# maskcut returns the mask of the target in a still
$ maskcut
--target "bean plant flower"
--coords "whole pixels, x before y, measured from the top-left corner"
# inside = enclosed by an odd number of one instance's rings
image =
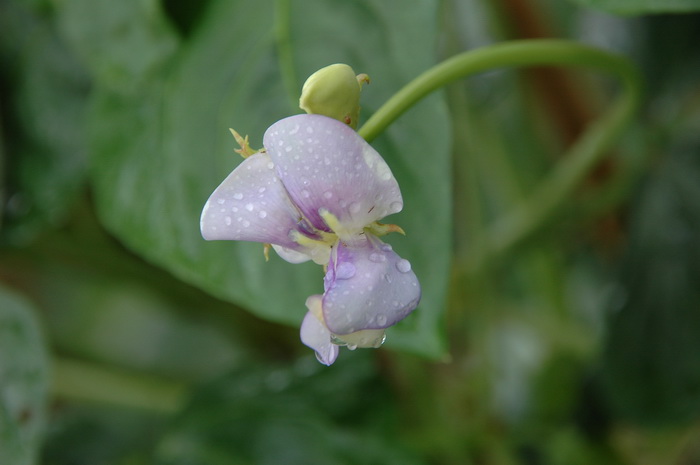
[[[232,131],[242,148],[238,151],[245,159],[212,194],[203,209],[200,226],[203,237],[208,240],[238,240],[264,243],[266,256],[271,246],[283,260],[293,263],[312,261],[325,267],[324,294],[310,296],[306,302],[308,311],[301,325],[301,342],[315,350],[319,362],[330,366],[336,359],[341,345],[349,348],[381,346],[385,338],[384,330],[406,317],[418,304],[421,294],[420,285],[408,261],[400,257],[379,238],[390,232],[404,232],[397,226],[378,222],[384,217],[402,210],[403,202],[398,184],[389,167],[379,154],[353,130],[357,109],[350,107],[348,111],[331,104],[333,112],[292,116],[274,123],[264,134],[262,151],[251,150],[246,139]],[[353,87],[354,73],[344,82]]]

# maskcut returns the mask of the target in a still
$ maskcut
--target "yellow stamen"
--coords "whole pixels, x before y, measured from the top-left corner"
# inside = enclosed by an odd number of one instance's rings
[[[263,252],[265,259],[266,262],[269,262],[269,252],[271,248],[271,244],[269,243],[263,243]]]
[[[393,232],[397,232],[405,236],[406,234],[404,230],[400,226],[393,224],[383,224],[376,221],[366,227],[365,229],[377,236],[383,236]]]

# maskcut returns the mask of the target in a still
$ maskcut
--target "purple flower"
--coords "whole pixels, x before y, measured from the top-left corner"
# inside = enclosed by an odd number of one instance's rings
[[[409,262],[398,255],[377,237],[391,231],[401,231],[399,227],[378,223],[384,216],[401,211],[403,203],[398,185],[389,167],[377,152],[346,124],[321,115],[297,115],[276,122],[264,134],[265,149],[246,158],[211,195],[202,212],[201,231],[205,239],[244,240],[270,244],[283,259],[295,263],[311,260],[325,267],[324,294],[311,296],[307,301],[308,312],[301,325],[301,341],[315,350],[320,362],[331,365],[338,355],[338,346],[357,347],[379,347],[384,339],[384,329],[398,322],[415,309],[420,299],[420,286]]]

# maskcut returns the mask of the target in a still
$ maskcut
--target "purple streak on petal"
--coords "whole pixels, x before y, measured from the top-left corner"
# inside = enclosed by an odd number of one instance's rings
[[[302,323],[300,333],[301,341],[316,352],[317,359],[323,364],[329,366],[336,360],[339,352],[339,347],[331,342],[331,333],[326,327],[314,314],[311,310],[305,316]],[[318,302],[317,305],[320,305],[321,295],[310,296],[307,301],[307,305],[314,304],[314,300]]]
[[[258,153],[244,160],[221,184],[212,194],[205,205],[201,216],[200,225],[203,237],[208,240],[241,240],[276,244],[293,249],[299,249],[298,245],[289,238],[289,231],[296,228],[301,215],[291,202],[283,185],[276,174],[273,163],[267,154]]]
[[[336,254],[330,264],[325,283],[326,290],[323,299],[323,310],[325,322],[330,331],[340,335],[366,329],[382,329],[393,325],[407,316],[418,304],[421,294],[419,282],[408,261],[398,256],[389,245],[382,242],[377,238],[367,234],[367,239],[350,246],[339,243]],[[349,272],[348,264],[353,266],[353,273]]]
[[[321,115],[296,115],[276,122],[264,134],[264,144],[276,167],[277,172],[295,203],[316,228],[329,230],[317,212],[323,207],[336,216],[345,228],[359,230],[373,222],[402,209],[403,202],[398,184],[388,166],[377,152],[346,124]]]

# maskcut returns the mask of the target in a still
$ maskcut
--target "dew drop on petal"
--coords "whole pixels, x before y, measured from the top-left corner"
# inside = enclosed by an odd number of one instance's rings
[[[293,148],[292,146],[288,145],[285,147],[285,151],[287,152],[291,152]]]
[[[248,227],[250,226],[250,222],[248,220],[244,220],[243,219],[242,224],[244,227]]]
[[[387,252],[392,251],[392,246],[389,244],[383,244],[381,247],[382,250]]]
[[[410,271],[411,269],[411,265],[409,261],[405,259],[400,259],[400,260],[396,262],[396,267],[398,271],[402,273],[406,273]]]
[[[369,255],[369,260],[376,263],[381,263],[386,261],[386,258],[384,254],[374,252]]]
[[[262,219],[262,218],[266,218],[267,214],[267,212],[263,210],[259,212],[258,216]]]
[[[235,193],[233,196],[234,199],[239,200],[243,199],[243,194],[241,193]]]
[[[356,271],[356,267],[352,263],[348,262],[341,262],[337,267],[335,271],[335,275],[336,279],[350,279],[355,275]]]
[[[322,195],[327,199],[331,199],[333,195],[331,191],[327,191]]]
[[[349,350],[353,351],[357,349],[357,345],[355,344],[348,344],[347,347]]]
[[[225,219],[225,224],[228,226],[230,226],[232,222],[232,220],[230,216],[226,216]]]
[[[221,205],[225,203],[225,199],[223,198],[219,198],[218,200],[217,198],[217,203]]]
[[[377,322],[379,326],[383,326],[386,325],[387,321],[387,317],[385,315],[381,314],[380,314],[375,318],[377,318]]]
[[[273,169],[274,167],[274,163],[271,161],[267,163],[267,168],[269,169]]]
[[[245,205],[246,210],[251,211],[253,211],[254,207],[255,206],[251,203],[249,203]]]
[[[396,201],[391,203],[389,208],[390,212],[395,213],[396,213],[402,210],[403,204],[400,202]]]
[[[266,189],[265,187],[260,187],[258,190],[259,193],[264,193]]]
[[[391,284],[393,280],[392,276],[390,274],[386,274],[384,275],[384,279],[387,283]]]
[[[311,197],[310,196],[310,195],[309,191],[306,190],[302,190],[301,193],[302,197],[307,198]]]
[[[351,213],[357,213],[360,211],[361,207],[360,203],[358,202],[353,202],[349,205],[349,209]]]

